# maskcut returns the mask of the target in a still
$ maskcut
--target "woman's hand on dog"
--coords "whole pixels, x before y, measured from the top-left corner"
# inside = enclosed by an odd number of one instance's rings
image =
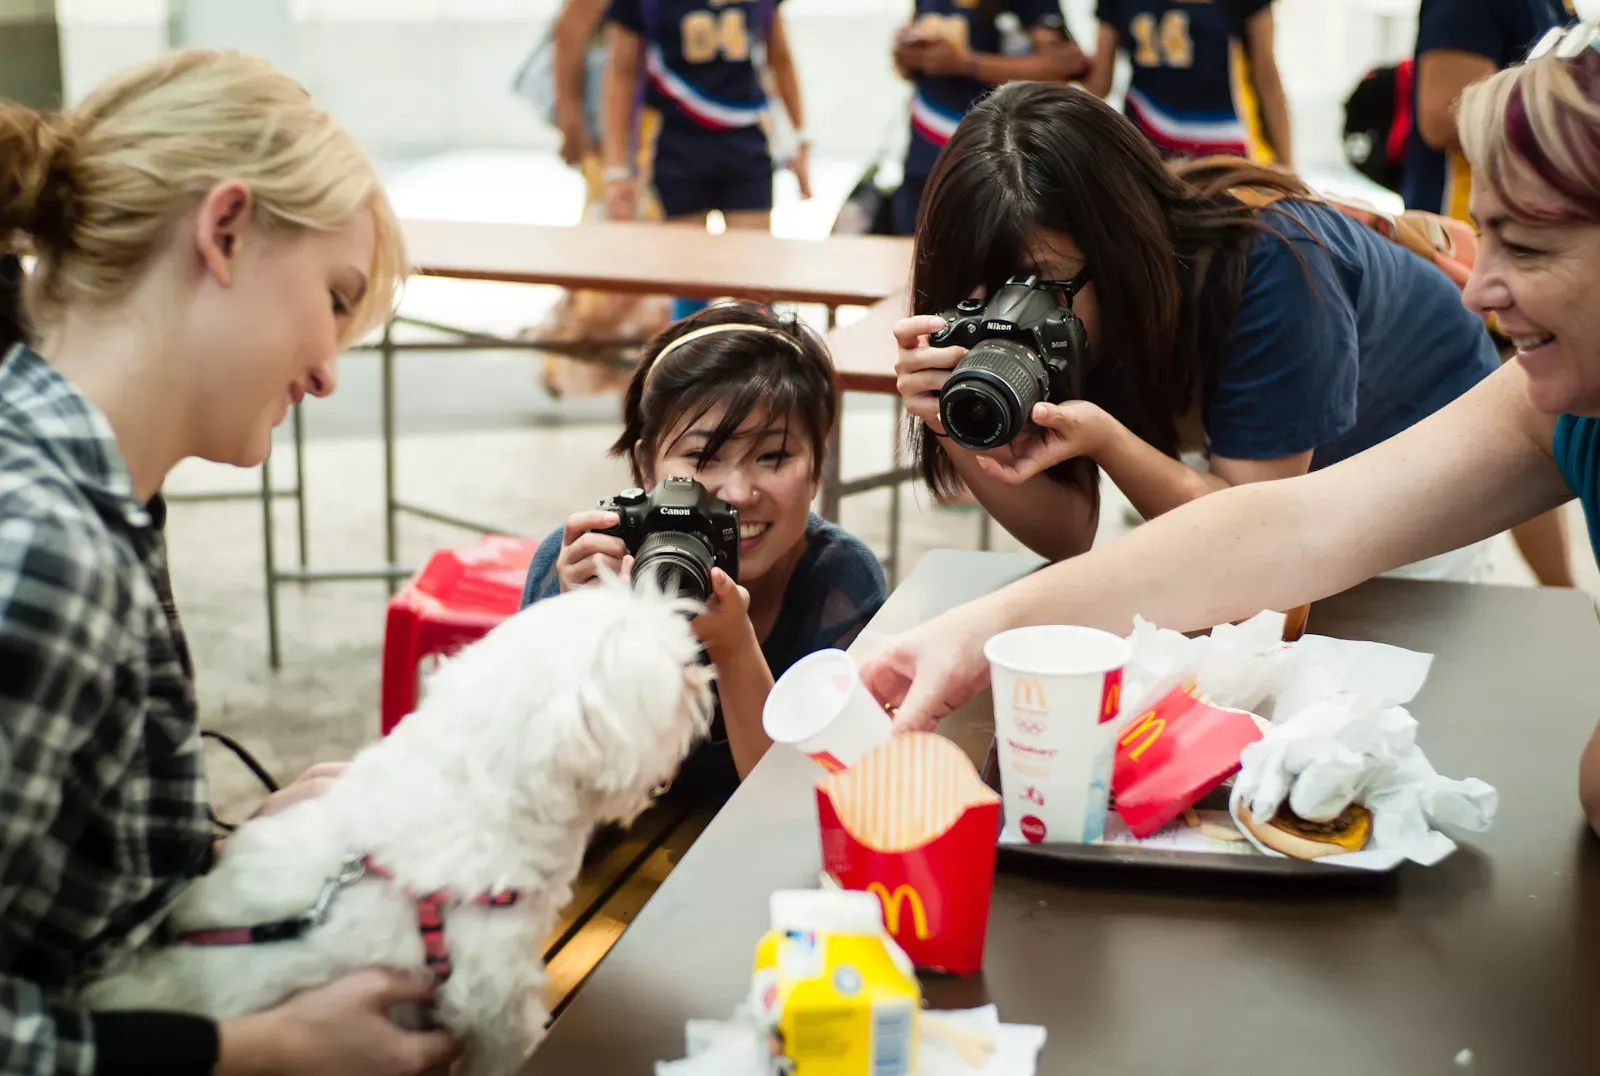
[[[924,422],[937,434],[945,434],[939,414],[939,393],[954,367],[966,353],[966,349],[958,346],[929,347],[926,337],[944,326],[944,319],[936,315],[918,315],[897,321],[892,329],[899,347],[895,369],[897,374],[896,387],[908,413]]]
[[[348,768],[348,762],[324,762],[312,766],[293,782],[268,796],[252,814],[252,818],[278,813],[301,802],[319,797],[330,788],[334,780]]]
[[[392,1024],[388,1013],[397,1006],[429,1004],[434,998],[433,980],[384,968],[368,968],[297,995],[279,1007],[257,1015],[221,1022],[217,1076],[241,1076],[259,1073],[293,1073],[308,1076],[413,1076],[447,1069],[460,1052],[459,1042],[445,1030],[409,1031]]]
[[[566,520],[556,566],[560,591],[565,592],[585,585],[596,579],[602,565],[615,574],[624,575],[624,561],[629,559],[625,542],[618,536],[600,533],[596,531],[617,525],[620,519],[613,511],[589,510],[573,514]]]
[[[748,615],[750,598],[748,591],[719,568],[714,568],[711,573],[712,595],[704,611],[697,615],[690,624],[714,663],[752,645],[759,649],[759,644]]]

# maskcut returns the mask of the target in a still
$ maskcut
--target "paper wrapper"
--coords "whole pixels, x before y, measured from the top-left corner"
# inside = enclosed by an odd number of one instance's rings
[[[816,784],[824,870],[841,888],[875,893],[882,903],[886,928],[918,967],[964,975],[981,969],[1001,818],[1001,798],[986,785],[961,749],[937,734],[906,733],[873,748],[851,769],[828,776]]]

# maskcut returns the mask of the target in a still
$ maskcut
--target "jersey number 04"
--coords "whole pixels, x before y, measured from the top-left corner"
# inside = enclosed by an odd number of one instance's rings
[[[718,59],[737,62],[749,59],[750,47],[748,27],[744,10],[737,7],[729,7],[716,14],[708,10],[693,11],[683,17],[680,24],[681,52],[685,61],[694,64],[706,63]]]

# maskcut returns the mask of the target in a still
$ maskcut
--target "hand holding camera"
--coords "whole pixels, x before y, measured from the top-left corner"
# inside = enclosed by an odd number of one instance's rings
[[[614,511],[588,510],[572,514],[565,523],[560,551],[557,558],[556,569],[560,590],[566,592],[588,584],[596,579],[602,567],[626,577],[625,562],[628,557],[628,548],[622,538],[607,532],[618,525],[619,518]]]
[[[1038,403],[1033,407],[1030,429],[1008,444],[977,456],[978,466],[987,474],[1010,485],[1019,485],[1058,464],[1077,457],[1096,457],[1102,450],[1113,427],[1111,416],[1097,405],[1086,401],[1076,400],[1060,404]]]
[[[1091,362],[1086,333],[1069,303],[1087,278],[1082,273],[1076,281],[1041,281],[1032,275],[1012,277],[988,299],[968,298],[943,315],[906,318],[894,327],[901,350],[897,364],[897,385],[909,412],[927,423],[935,432],[974,452],[988,452],[1013,443],[1026,431],[1035,406],[1081,399]]]
[[[713,663],[722,663],[745,648],[759,651],[759,643],[748,614],[750,599],[748,591],[720,569],[713,569],[711,575],[712,595],[703,612],[695,617],[691,625]]]

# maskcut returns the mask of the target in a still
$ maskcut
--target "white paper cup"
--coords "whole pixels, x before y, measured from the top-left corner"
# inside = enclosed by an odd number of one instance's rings
[[[891,735],[891,718],[864,687],[856,660],[842,649],[815,651],[796,662],[776,681],[767,698],[763,715],[763,729],[773,742],[791,745],[834,773],[854,764],[866,752]]]
[[[1104,833],[1123,669],[1130,657],[1129,643],[1115,635],[1086,627],[1049,625],[1015,629],[990,637],[983,652],[990,663],[997,749],[1005,816],[1002,842],[1093,843]]]

